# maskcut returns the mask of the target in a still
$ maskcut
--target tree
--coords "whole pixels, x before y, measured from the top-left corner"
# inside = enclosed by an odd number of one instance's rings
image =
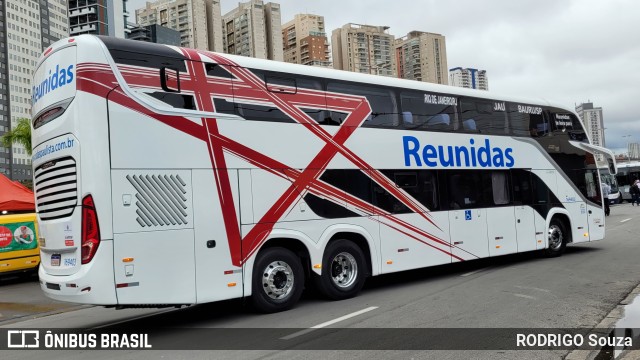
[[[33,154],[32,153],[31,132],[31,126],[29,118],[21,118],[17,120],[17,125],[11,130],[2,135],[2,144],[6,147],[11,147],[15,143],[23,145],[29,155]]]

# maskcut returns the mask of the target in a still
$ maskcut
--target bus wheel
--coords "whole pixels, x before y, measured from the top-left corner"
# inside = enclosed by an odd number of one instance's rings
[[[553,257],[560,256],[564,251],[566,247],[568,234],[565,229],[564,223],[555,218],[551,220],[548,230],[548,247],[545,251],[545,255],[549,257]]]
[[[261,312],[270,313],[282,311],[289,309],[295,305],[299,299],[302,293],[304,285],[304,272],[299,258],[291,251],[281,247],[267,248],[259,254],[254,265],[252,284],[252,302],[254,307]]]
[[[317,287],[322,294],[333,300],[340,300],[350,298],[356,296],[364,284],[367,269],[364,255],[361,249],[357,245],[350,241],[346,240],[338,240],[329,244],[325,252],[322,265],[322,275],[314,277]]]

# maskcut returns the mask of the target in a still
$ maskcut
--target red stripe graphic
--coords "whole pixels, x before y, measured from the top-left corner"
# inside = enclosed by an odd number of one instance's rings
[[[413,239],[462,261],[463,259],[451,253],[452,244],[402,220],[379,208],[318,179],[336,155],[340,154],[353,163],[373,180],[410,209],[441,230],[434,222],[427,209],[399,188],[388,178],[368,164],[344,145],[372,112],[366,97],[326,92],[309,89],[296,89],[295,94],[273,93],[267,89],[264,81],[247,69],[240,67],[221,55],[188,49],[181,49],[183,55],[193,61],[186,61],[188,71],[180,75],[181,93],[194,95],[198,111],[215,112],[214,98],[232,99],[236,102],[264,103],[276,107],[295,121],[302,125],[325,144],[303,171],[296,170],[261,153],[224,136],[219,131],[216,117],[202,117],[200,125],[185,117],[161,114],[128,97],[121,89],[117,89],[109,96],[109,100],[159,121],[194,137],[207,142],[231,254],[232,262],[235,266],[241,266],[266,240],[277,222],[308,192],[318,195],[338,203],[345,203],[361,214],[368,216],[380,215],[379,222]],[[239,157],[260,168],[292,182],[244,238],[241,235],[225,159],[225,153]],[[109,65],[83,63],[78,65],[78,90],[105,97],[119,83]],[[129,87],[153,89],[160,91],[159,70],[119,64],[118,69]],[[300,108],[340,111],[348,114],[343,123],[334,135],[330,134]],[[233,79],[209,76],[202,61],[202,57],[210,59],[233,75]]]

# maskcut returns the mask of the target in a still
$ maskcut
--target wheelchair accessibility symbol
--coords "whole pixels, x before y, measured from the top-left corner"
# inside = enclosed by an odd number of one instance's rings
[[[472,220],[472,217],[471,210],[465,210],[465,220]]]

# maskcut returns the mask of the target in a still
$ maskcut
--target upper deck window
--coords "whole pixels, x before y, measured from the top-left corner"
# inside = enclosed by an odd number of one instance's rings
[[[371,115],[364,122],[363,127],[395,127],[399,124],[398,108],[394,91],[388,88],[382,87],[359,85],[335,82],[330,82],[327,87],[327,91],[341,94],[365,96],[367,99],[372,109]],[[348,114],[345,113],[332,111],[331,118],[334,123],[342,123]]]
[[[505,101],[497,101],[480,99],[462,98],[460,107],[461,117],[462,131],[477,132],[484,134],[501,135],[505,135],[509,132]]]
[[[543,109],[541,106],[516,103],[509,103],[507,106],[510,124],[510,128],[513,135],[520,136],[538,137],[547,135],[550,131],[549,124],[544,118]]]
[[[455,111],[458,99],[456,97],[422,92],[408,92],[401,92],[402,122],[402,128],[410,130],[414,129],[442,131],[453,130],[455,123]]]

